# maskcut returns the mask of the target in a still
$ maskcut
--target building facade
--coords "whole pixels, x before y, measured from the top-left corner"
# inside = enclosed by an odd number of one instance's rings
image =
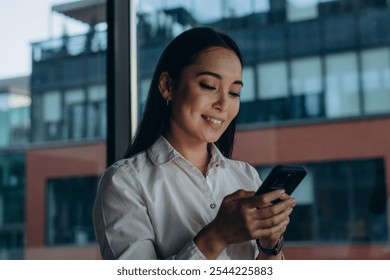
[[[26,146],[29,142],[30,128],[30,105],[31,101],[29,89],[29,77],[20,77],[0,81],[0,125],[1,129],[0,138],[0,259],[18,259],[23,258],[24,240],[25,234],[25,188],[26,182],[25,178],[26,170]]]

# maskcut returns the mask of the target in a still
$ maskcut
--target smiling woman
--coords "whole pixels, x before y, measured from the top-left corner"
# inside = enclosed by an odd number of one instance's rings
[[[254,195],[261,182],[255,169],[247,163],[231,160],[236,121],[240,105],[239,98],[242,83],[242,58],[239,48],[231,38],[210,28],[201,27],[186,31],[171,41],[161,56],[151,82],[144,115],[135,137],[129,147],[124,158],[107,169],[100,182],[94,209],[94,225],[103,258],[108,259],[282,259],[282,236],[289,222],[289,217],[296,202],[283,192],[277,191],[259,196]],[[283,201],[275,205],[270,202],[278,198]]]

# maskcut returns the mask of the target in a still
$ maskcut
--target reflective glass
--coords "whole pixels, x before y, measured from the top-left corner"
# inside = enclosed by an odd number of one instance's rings
[[[105,1],[43,0],[23,3],[23,9],[18,1],[0,1],[1,34],[4,34],[0,52],[0,163],[0,259],[96,259],[99,255],[92,228],[91,213],[97,185],[97,179],[106,166],[106,149],[105,142],[107,122],[106,117],[106,63],[107,33]],[[21,26],[15,32],[14,26]],[[23,24],[18,23],[22,18]]]
[[[382,113],[388,112],[390,109],[390,51],[388,47],[384,48],[379,48],[367,50],[362,52],[362,79],[364,95],[365,112],[369,114]]]
[[[388,1],[349,1],[345,0],[325,1],[272,0],[242,1],[171,1],[145,0],[138,3],[138,58],[139,96],[141,113],[155,65],[160,54],[169,41],[184,30],[198,26],[209,26],[228,34],[238,42],[244,56],[243,85],[234,158],[248,162],[255,166],[263,180],[273,165],[282,163],[304,165],[309,173],[294,194],[298,202],[286,234],[286,255],[292,259],[389,259],[390,255],[381,249],[389,241],[388,222],[388,183],[390,154],[386,147],[390,134],[386,127],[390,126],[389,71],[390,14]]]

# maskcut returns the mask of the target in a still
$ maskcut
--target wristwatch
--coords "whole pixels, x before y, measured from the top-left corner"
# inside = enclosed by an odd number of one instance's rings
[[[256,241],[259,251],[261,251],[266,254],[269,255],[274,256],[278,255],[281,251],[283,246],[284,240],[283,234],[279,239],[278,243],[276,244],[274,248],[271,249],[262,247],[258,239]]]

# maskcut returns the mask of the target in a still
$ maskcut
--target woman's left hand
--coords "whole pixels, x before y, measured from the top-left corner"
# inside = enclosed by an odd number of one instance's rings
[[[275,230],[269,231],[268,235],[260,237],[259,240],[261,247],[271,249],[275,247],[286,230],[290,220],[289,216],[292,212],[296,204],[295,199],[286,194],[284,194],[279,202],[274,204],[270,201],[267,201],[266,194],[262,200],[266,202],[257,209],[262,212],[263,219],[268,220],[273,220],[273,217],[278,214],[282,211],[285,213],[285,219],[278,221],[278,224],[273,226]],[[289,203],[289,208],[288,206],[287,210],[284,204]],[[284,208],[286,210],[280,210]],[[290,202],[293,201],[293,203]]]

